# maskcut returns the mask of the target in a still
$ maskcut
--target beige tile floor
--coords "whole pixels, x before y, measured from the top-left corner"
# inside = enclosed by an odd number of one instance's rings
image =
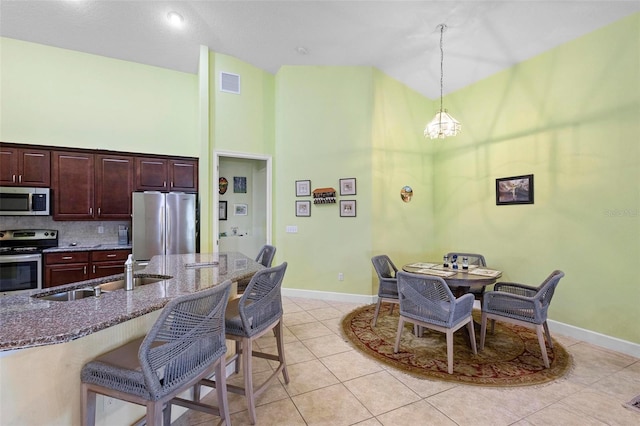
[[[285,386],[281,377],[258,399],[257,410],[258,425],[412,425],[515,425],[519,426],[536,425],[640,425],[640,414],[622,406],[640,393],[640,359],[558,335],[553,336],[567,349],[574,359],[574,367],[567,377],[545,385],[513,388],[499,388],[470,386],[414,378],[363,356],[342,339],[340,331],[340,319],[358,305],[297,298],[284,298],[285,352],[291,381]],[[232,425],[250,425],[244,398],[233,394],[229,394]],[[218,423],[219,418],[189,410],[174,422],[173,426],[192,426]],[[254,377],[258,380],[274,370],[270,362],[254,358]],[[257,342],[258,347],[274,351],[275,339],[269,334]],[[228,381],[241,383],[242,378],[234,375]],[[214,401],[214,391],[206,397]]]

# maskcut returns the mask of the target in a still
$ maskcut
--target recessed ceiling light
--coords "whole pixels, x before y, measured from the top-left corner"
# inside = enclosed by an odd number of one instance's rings
[[[174,26],[179,27],[183,24],[184,20],[183,16],[178,13],[174,11],[167,13],[167,18],[170,23]]]

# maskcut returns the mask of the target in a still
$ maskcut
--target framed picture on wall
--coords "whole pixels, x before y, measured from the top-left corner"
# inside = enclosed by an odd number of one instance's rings
[[[309,200],[305,201],[296,201],[296,216],[301,217],[310,217],[311,215],[310,211],[311,207],[311,202],[312,201]]]
[[[345,178],[339,180],[340,185],[340,195],[356,195],[356,178]]]
[[[246,204],[234,204],[234,215],[237,216],[244,216],[248,215],[248,205]]]
[[[341,200],[340,203],[340,217],[356,217],[356,201],[354,200]]]
[[[297,181],[296,182],[296,195],[297,197],[306,196],[310,196],[311,194],[311,181],[309,180],[299,180]]]
[[[525,204],[534,204],[534,187],[533,174],[528,175],[500,178],[496,178],[496,205]]]
[[[247,178],[245,177],[234,177],[234,193],[247,193]]]
[[[219,217],[218,215],[219,220],[227,220],[227,201],[219,201]]]

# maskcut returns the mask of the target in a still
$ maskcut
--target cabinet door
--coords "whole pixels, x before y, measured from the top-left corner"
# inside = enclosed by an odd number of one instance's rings
[[[198,188],[198,165],[197,161],[185,160],[169,160],[168,168],[170,185],[170,189],[174,191],[197,192]]]
[[[165,159],[150,158],[136,157],[136,190],[141,191],[149,190],[164,191],[168,191],[168,185],[167,181],[168,177],[167,170],[167,160]]]
[[[53,170],[52,177],[53,201],[53,220],[89,220],[94,219],[94,158],[93,154],[70,152],[54,151],[52,163]]]
[[[0,146],[0,185],[17,185],[19,172],[18,171],[18,149],[14,148],[9,148],[4,146]]]
[[[44,287],[46,288],[83,281],[89,279],[88,270],[88,264],[64,264],[45,267],[45,278]]]
[[[0,149],[0,185],[21,186],[44,187],[50,186],[50,151],[46,150],[10,148],[3,146]]]
[[[95,162],[96,167],[95,180],[95,189],[96,193],[95,206],[97,210],[95,216],[97,219],[118,219],[131,220],[131,195],[133,191],[134,173],[134,162],[132,157],[122,156],[118,156],[96,155]]]
[[[30,149],[23,149],[19,151],[18,165],[19,173],[19,184],[24,186],[43,187],[50,187],[50,151]]]

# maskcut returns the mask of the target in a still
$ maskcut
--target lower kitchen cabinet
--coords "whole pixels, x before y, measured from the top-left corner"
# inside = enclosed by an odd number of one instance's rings
[[[124,269],[124,264],[130,253],[131,255],[131,250],[109,250],[105,251],[94,251],[90,252],[91,263],[90,270],[90,278],[97,278],[116,274],[123,273]]]
[[[112,250],[80,251],[49,253],[45,254],[44,258],[45,268],[44,287],[48,288],[70,283],[122,273],[124,269],[124,263],[132,250]]]
[[[49,253],[44,255],[45,265],[45,274],[43,287],[48,288],[89,279],[89,252],[63,252],[61,253]]]

